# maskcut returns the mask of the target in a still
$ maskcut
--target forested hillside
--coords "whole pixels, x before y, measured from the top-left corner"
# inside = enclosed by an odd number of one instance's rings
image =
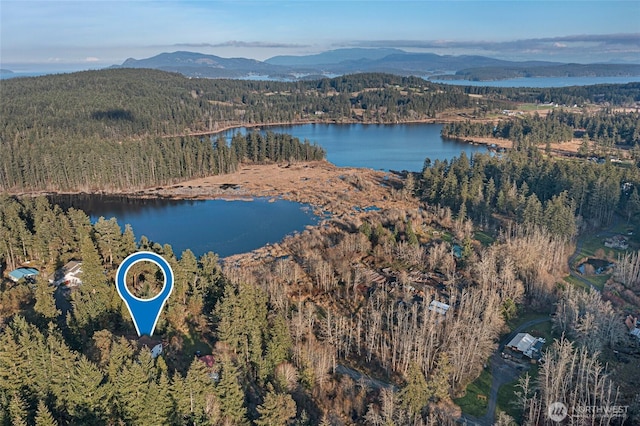
[[[640,197],[637,190],[640,185],[640,174],[636,167],[628,168],[619,167],[613,164],[546,159],[534,149],[528,152],[512,153],[504,158],[481,154],[469,159],[464,154],[450,162],[427,162],[419,179],[418,192],[429,204],[438,204],[449,207],[463,219],[469,217],[476,223],[486,223],[496,213],[525,224],[544,227],[554,234],[571,239],[578,232],[578,226],[594,228],[608,225],[616,212],[628,219],[640,212]]]
[[[324,159],[325,154],[323,149],[306,141],[302,142],[288,135],[269,133],[265,135],[252,133],[247,136],[236,135],[229,147],[223,137],[212,142],[208,139],[191,136],[162,138],[158,137],[123,142],[107,139],[97,139],[91,142],[79,144],[71,139],[64,139],[55,144],[34,144],[29,151],[22,149],[11,149],[4,158],[5,168],[0,171],[0,190],[13,192],[32,191],[111,191],[128,190],[175,182],[185,179],[234,172],[241,162],[264,164],[270,162],[307,161]]]
[[[551,112],[543,117],[538,115],[525,115],[509,119],[503,119],[496,122],[472,122],[468,121],[451,123],[443,128],[442,135],[448,138],[465,139],[476,137],[491,137],[507,139],[513,141],[515,149],[522,150],[542,144],[559,143],[566,142],[578,137],[582,138],[583,145],[578,153],[585,157],[592,151],[589,147],[589,142],[594,142],[596,147],[607,148],[619,147],[624,148],[635,148],[631,151],[637,158],[640,147],[640,115],[636,112],[622,112],[614,113],[603,111],[593,114],[580,114],[559,110]]]
[[[392,123],[436,118],[442,111],[469,108],[486,113],[505,107],[505,101],[528,101],[578,104],[601,102],[620,104],[637,102],[640,98],[640,85],[596,86],[589,88],[539,89],[463,88],[432,84],[416,77],[401,77],[383,74],[359,74],[315,81],[283,82],[192,79],[175,74],[145,69],[113,69],[1,81],[2,99],[0,103],[0,190],[16,192],[44,190],[109,190],[130,189],[166,183],[180,179],[233,170],[233,161],[218,159],[225,156],[205,139],[188,138],[189,134],[213,132],[232,126],[290,122],[377,122]],[[563,129],[558,137],[565,138]],[[482,94],[481,98],[468,96]]]
[[[316,111],[321,111],[326,119],[351,118],[351,108],[358,108],[373,118],[385,108],[386,117],[405,119],[426,117],[449,107],[465,105],[469,99],[458,90],[448,94],[438,93],[422,80],[380,75],[364,75],[310,83],[286,83],[188,79],[178,75],[158,71],[121,69],[2,81],[0,141],[0,190],[17,192],[40,190],[108,190],[131,189],[171,182],[180,179],[232,171],[243,157],[227,158],[221,143],[213,146],[208,140],[185,136],[195,132],[212,131],[230,125],[293,121],[316,117]],[[252,161],[278,161],[318,159],[321,153],[302,147],[277,153],[271,148],[265,158],[251,158]],[[421,92],[415,95],[402,94],[400,90],[383,88],[394,84],[419,86]],[[374,91],[363,91],[370,87],[381,87]]]
[[[493,89],[463,88],[435,85],[418,78],[376,74],[362,74],[315,81],[284,83],[279,82],[189,79],[176,74],[144,69],[117,69],[30,78],[3,80],[0,112],[0,190],[16,192],[44,190],[52,191],[132,189],[233,170],[235,161],[245,161],[242,157],[226,159],[221,145],[214,147],[205,139],[189,138],[188,134],[212,132],[231,126],[273,123],[316,121],[343,122],[380,122],[391,123],[432,118],[449,109],[473,108],[485,112],[502,108],[505,100],[573,103],[596,102],[624,103],[640,100],[640,84],[593,88],[545,89]],[[483,98],[472,98],[468,95],[481,93]],[[283,158],[267,157],[272,162]],[[558,138],[566,138],[563,129]]]

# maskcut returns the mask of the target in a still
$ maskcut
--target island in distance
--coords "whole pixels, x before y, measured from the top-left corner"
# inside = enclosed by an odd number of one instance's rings
[[[223,78],[247,78],[262,76],[273,79],[295,80],[301,78],[311,78],[368,72],[382,72],[404,76],[413,75],[430,76],[437,79],[485,81],[524,77],[603,77],[640,76],[640,64],[570,64],[557,62],[535,61],[514,62],[481,56],[465,55],[460,56],[440,55],[429,53],[412,53],[399,49],[382,49],[348,48],[327,51],[319,54],[302,56],[278,56],[262,61],[244,58],[223,58],[218,56],[186,51],[164,53],[145,59],[130,58],[113,68],[149,68],[180,73],[190,77]]]

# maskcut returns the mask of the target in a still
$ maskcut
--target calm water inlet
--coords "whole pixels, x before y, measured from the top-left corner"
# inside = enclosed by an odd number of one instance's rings
[[[93,224],[102,216],[106,218],[116,217],[123,231],[126,223],[131,225],[138,241],[143,235],[154,242],[171,245],[175,254],[179,257],[183,250],[190,249],[197,257],[211,250],[221,257],[252,251],[269,243],[276,243],[292,232],[304,230],[306,226],[317,224],[319,220],[307,205],[285,200],[273,200],[258,198],[250,201],[138,199],[125,197],[90,195],[54,196],[51,201],[65,208],[72,207],[86,211]]]

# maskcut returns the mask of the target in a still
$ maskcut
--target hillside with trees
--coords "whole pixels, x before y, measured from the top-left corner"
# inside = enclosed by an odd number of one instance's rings
[[[227,128],[275,123],[320,122],[360,122],[393,123],[436,119],[442,112],[468,109],[487,113],[506,107],[505,102],[525,101],[574,103],[603,102],[622,104],[637,102],[640,98],[640,84],[586,88],[548,89],[499,89],[462,88],[433,84],[418,78],[378,74],[360,74],[314,81],[284,82],[189,79],[176,74],[144,69],[114,69],[30,78],[3,80],[0,108],[0,190],[14,192],[37,191],[122,190],[172,183],[177,180],[234,170],[233,159],[225,159],[222,145],[212,147],[207,138],[189,137],[194,134],[205,135]],[[534,119],[531,124],[536,140],[552,128],[555,140],[564,140],[571,125],[557,120],[549,125]],[[630,133],[627,119],[613,138],[631,144],[637,135]],[[508,129],[506,124],[502,131],[513,137],[524,129]],[[600,129],[585,123],[597,138],[604,138]]]
[[[543,227],[555,234],[571,239],[575,236],[579,228],[597,228],[610,224],[616,212],[625,217],[633,217],[639,213],[638,190],[640,175],[637,168],[619,167],[612,163],[600,164],[593,162],[583,162],[547,159],[534,149],[523,152],[512,152],[504,158],[484,154],[476,155],[471,159],[463,155],[449,162],[427,160],[416,190],[427,203],[447,206],[461,218],[470,218],[477,224],[489,223],[495,214],[510,218],[520,223]]]
[[[606,152],[614,148],[630,149],[635,161],[640,161],[640,143],[640,115],[636,112],[613,112],[601,111],[591,114],[579,114],[561,110],[552,111],[543,117],[539,115],[522,115],[510,118],[484,122],[461,121],[448,124],[442,129],[442,135],[446,138],[465,140],[487,137],[512,140],[514,149],[523,150],[543,144],[547,144],[568,142],[575,138],[580,138],[582,142],[578,155],[585,157],[590,154]]]

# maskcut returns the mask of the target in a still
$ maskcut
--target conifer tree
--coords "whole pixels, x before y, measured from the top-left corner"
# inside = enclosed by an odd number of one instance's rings
[[[67,385],[70,389],[69,396],[69,404],[70,408],[69,413],[73,418],[90,422],[94,422],[99,419],[103,418],[105,410],[104,404],[106,393],[105,388],[102,384],[104,377],[95,364],[90,361],[84,356],[80,356],[80,358],[75,364],[74,370]]]
[[[119,248],[117,261],[119,262],[137,250],[134,232],[130,224],[126,224],[121,240],[120,248]]]
[[[166,374],[161,374],[159,380],[150,384],[149,391],[146,395],[145,402],[145,406],[147,407],[143,421],[149,424],[166,425],[174,423],[174,416],[173,401],[171,398],[169,382]]]
[[[263,403],[258,406],[257,410],[261,416],[254,423],[259,426],[283,426],[287,425],[288,420],[296,416],[296,406],[295,402],[289,394],[277,393],[274,390],[272,386],[269,386]]]
[[[180,380],[179,375],[174,376],[174,383],[172,387],[172,394],[184,417],[188,418],[191,422],[198,423],[208,422],[215,423],[219,416],[219,401],[215,399],[216,392],[213,381],[205,364],[195,358],[190,367],[184,380]]]
[[[35,426],[57,426],[58,422],[56,421],[46,405],[43,400],[39,400],[36,413],[35,422]]]
[[[13,391],[17,391],[21,386],[23,377],[27,370],[26,360],[21,357],[20,351],[20,347],[17,341],[17,336],[13,326],[15,322],[14,318],[14,322],[9,325],[0,336],[0,389],[8,392]]]
[[[118,415],[122,416],[122,420],[134,424],[138,424],[143,421],[149,407],[146,406],[145,402],[150,389],[149,372],[136,362],[132,360],[127,362],[125,366],[115,379],[114,383],[116,392],[116,403],[118,410]]]
[[[447,400],[450,396],[449,392],[451,387],[450,382],[450,376],[452,371],[452,367],[450,363],[448,354],[445,352],[441,352],[438,357],[437,366],[434,370],[434,374],[430,378],[428,385],[429,393],[438,401]]]
[[[223,360],[220,380],[216,386],[215,391],[219,402],[222,417],[232,424],[244,424],[246,421],[246,409],[244,405],[244,394],[238,380],[238,372],[237,368],[230,359]]]
[[[118,255],[121,245],[121,229],[117,222],[116,218],[112,218],[106,221],[104,217],[100,217],[94,226],[95,231],[95,235],[102,258],[112,266],[115,257],[119,257]]]
[[[45,278],[41,276],[37,276],[36,281],[34,310],[45,318],[45,320],[52,320],[62,313],[56,307],[54,296],[55,288],[47,282]]]
[[[82,272],[81,276],[82,284],[72,295],[73,313],[74,324],[70,324],[80,331],[80,334],[85,335],[97,329],[108,328],[113,330],[114,326],[109,322],[108,313],[113,308],[115,289],[108,286],[102,263],[92,240],[88,236],[83,239],[81,246],[82,264]]]
[[[417,363],[411,363],[407,375],[407,384],[401,391],[399,396],[403,407],[409,410],[411,416],[420,415],[420,414],[424,406],[426,406],[431,396],[425,377],[421,369]]]
[[[11,426],[27,426],[27,416],[28,414],[27,409],[27,405],[24,399],[20,394],[16,392],[11,398],[8,409],[11,422]]]
[[[276,367],[281,363],[288,360],[292,346],[291,336],[285,319],[280,313],[274,319],[270,334],[270,339],[267,345],[265,360],[265,375],[263,379],[274,373]]]
[[[77,250],[80,246],[80,244],[84,238],[91,235],[92,230],[92,226],[89,218],[85,212],[81,210],[70,208],[67,213],[70,221],[71,226],[74,232],[74,244]]]

